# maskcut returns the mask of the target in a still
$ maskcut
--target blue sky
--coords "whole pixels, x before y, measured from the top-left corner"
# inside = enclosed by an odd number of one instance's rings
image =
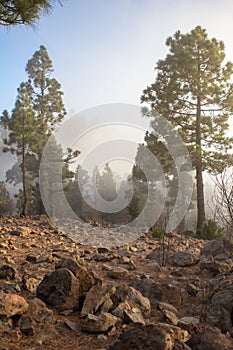
[[[121,102],[139,104],[142,90],[153,81],[154,73],[154,67],[158,59],[165,57],[167,51],[165,45],[165,39],[179,29],[183,32],[188,32],[197,25],[201,25],[206,28],[210,36],[223,40],[226,46],[227,59],[233,61],[233,23],[232,19],[233,5],[232,0],[198,0],[194,1],[186,0],[65,0],[63,7],[57,6],[50,15],[41,18],[35,30],[29,27],[0,28],[0,43],[1,53],[0,76],[0,112],[5,109],[11,110],[14,105],[18,85],[26,79],[25,68],[27,62],[41,44],[45,45],[53,62],[55,71],[54,76],[62,85],[64,93],[64,99],[67,110],[70,115],[90,107],[106,103]]]

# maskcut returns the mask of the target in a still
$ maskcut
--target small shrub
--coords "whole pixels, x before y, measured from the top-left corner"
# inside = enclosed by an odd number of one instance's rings
[[[211,239],[222,238],[224,237],[223,229],[218,226],[217,222],[211,219],[210,219],[206,221],[203,226],[201,236],[202,239],[211,240]]]
[[[156,227],[153,227],[152,230],[152,236],[153,238],[157,238],[161,240],[162,239],[164,238],[164,230],[160,228]]]

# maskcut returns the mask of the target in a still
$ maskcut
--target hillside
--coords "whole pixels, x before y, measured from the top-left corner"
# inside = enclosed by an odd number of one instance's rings
[[[149,233],[119,248],[93,247],[79,243],[66,233],[56,229],[44,216],[27,218],[11,217],[0,217],[0,350],[28,350],[50,350],[58,348],[66,350],[131,350],[174,350],[233,350],[233,246],[231,242],[220,240],[205,241],[171,232],[163,243],[151,237]]]

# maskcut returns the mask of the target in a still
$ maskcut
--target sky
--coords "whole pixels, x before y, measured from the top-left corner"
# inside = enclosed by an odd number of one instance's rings
[[[157,61],[164,58],[168,52],[165,43],[166,39],[178,30],[184,33],[189,32],[199,24],[206,29],[210,38],[215,37],[225,43],[226,51],[226,59],[233,61],[233,23],[232,19],[233,7],[233,0],[83,0],[63,0],[63,6],[57,5],[49,15],[41,17],[35,28],[20,26],[8,28],[0,26],[0,115],[4,109],[11,111],[14,106],[18,88],[21,82],[27,80],[25,69],[27,62],[41,45],[45,46],[53,63],[54,71],[54,76],[61,84],[64,95],[64,101],[68,117],[100,105],[114,103],[125,103],[139,106],[142,91],[153,82],[155,74],[154,69]],[[88,144],[91,134],[79,144],[81,153],[84,157],[95,147],[99,129],[93,137],[94,142],[88,149]],[[143,131],[138,139],[145,137]],[[106,134],[106,129],[102,129],[102,135]],[[233,134],[233,128],[231,124],[231,134]],[[135,151],[137,147],[136,141],[132,138],[135,142]],[[133,166],[130,160],[129,167]],[[120,166],[116,164],[115,169]]]
[[[105,0],[65,0],[62,7],[57,5],[50,14],[41,18],[35,28],[18,26],[14,28],[8,28],[0,27],[0,46],[1,50],[0,79],[0,114],[4,109],[13,110],[18,86],[27,79],[25,68],[27,62],[41,44],[45,45],[52,60],[54,68],[54,77],[61,83],[64,94],[64,101],[69,116],[88,108],[107,103],[127,103],[139,105],[142,91],[148,85],[152,83],[154,78],[154,68],[157,61],[165,57],[167,50],[165,43],[166,38],[174,33],[179,29],[184,33],[188,32],[196,26],[200,25],[207,29],[210,37],[215,37],[225,43],[227,59],[233,61],[233,23],[232,19],[233,5],[232,0]]]

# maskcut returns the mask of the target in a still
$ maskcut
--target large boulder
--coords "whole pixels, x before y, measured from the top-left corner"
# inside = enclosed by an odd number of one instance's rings
[[[174,253],[173,258],[173,264],[177,266],[183,267],[188,266],[195,264],[199,261],[199,256],[196,255],[187,250],[188,251],[179,251]]]
[[[185,343],[189,338],[188,332],[183,330],[178,327],[172,326],[167,324],[158,323],[144,326],[135,324],[122,333],[117,341],[109,347],[109,350],[136,350],[172,350],[177,342],[181,343]]]
[[[221,333],[219,329],[215,327],[209,327],[204,329],[201,333],[195,334],[192,337],[188,342],[188,344],[191,348],[193,350],[214,350],[218,349],[225,350],[233,350],[233,339]]]
[[[48,275],[46,275],[37,288],[37,297],[44,301],[48,305],[57,309],[61,311],[67,309],[71,309],[78,308],[79,302],[79,282],[78,280],[71,271],[65,268],[60,268]]]

